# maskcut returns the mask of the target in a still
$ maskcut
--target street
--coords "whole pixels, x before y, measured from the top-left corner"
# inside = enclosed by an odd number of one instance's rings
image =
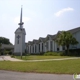
[[[74,80],[73,77],[73,75],[59,74],[47,74],[41,73],[43,74],[37,73],[30,73],[16,72],[8,71],[0,70],[0,80]]]

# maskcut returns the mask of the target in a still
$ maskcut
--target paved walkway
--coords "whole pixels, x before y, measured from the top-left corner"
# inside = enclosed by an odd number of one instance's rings
[[[12,58],[9,56],[0,56],[0,61],[23,61],[23,60]]]
[[[48,59],[36,60],[27,60],[27,62],[34,62],[45,61],[55,61],[64,60],[75,59],[80,59],[80,57],[74,57],[70,58],[65,58],[53,59]]]
[[[29,62],[33,62],[46,61],[52,61],[57,60],[55,61],[63,60],[76,59],[80,59],[80,57],[77,57],[65,58],[53,59],[48,59],[36,60],[23,60],[12,58],[9,56],[0,56],[0,61],[5,61],[3,60],[8,61],[20,61]]]

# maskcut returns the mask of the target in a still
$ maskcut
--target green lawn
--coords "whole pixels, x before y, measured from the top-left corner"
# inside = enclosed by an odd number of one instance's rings
[[[23,60],[35,60],[48,59],[52,59],[65,58],[69,58],[69,56],[42,56],[38,55],[40,56],[36,55],[32,55],[34,56],[25,56],[27,57],[23,56],[22,59]],[[19,56],[15,56],[15,58],[21,59],[21,57]]]
[[[16,62],[4,61],[0,61],[0,70],[9,70],[16,71],[29,72],[33,72],[48,73],[52,73],[67,74],[71,74],[78,73],[79,75],[80,71],[80,59],[71,59],[73,60],[68,60],[56,61],[52,61],[38,62]]]

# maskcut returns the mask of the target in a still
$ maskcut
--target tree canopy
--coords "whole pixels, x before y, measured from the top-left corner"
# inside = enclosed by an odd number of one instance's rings
[[[0,37],[0,44],[11,44],[8,38],[2,37]]]
[[[69,46],[72,45],[78,44],[78,41],[74,38],[70,32],[66,31],[63,31],[61,32],[57,35],[56,42],[59,44],[57,45],[66,46],[68,52],[69,49]]]

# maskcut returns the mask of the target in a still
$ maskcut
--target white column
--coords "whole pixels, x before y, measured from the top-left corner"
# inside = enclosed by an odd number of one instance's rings
[[[43,43],[43,52],[45,52],[45,43]]]
[[[44,44],[44,52],[46,52],[46,41]]]
[[[32,51],[33,47],[31,45],[31,53],[34,53]]]
[[[37,53],[37,44],[35,44],[35,53]]]
[[[42,41],[40,44],[40,52],[42,52]]]
[[[54,42],[55,46],[53,47],[55,47],[55,51],[57,51],[57,44],[58,43]]]
[[[55,47],[54,41],[52,41],[53,50],[51,51],[55,51],[54,45]]]
[[[38,44],[36,44],[36,53],[38,53]]]
[[[28,48],[30,54],[30,44],[28,47]]]
[[[62,46],[59,46],[60,51],[62,51]]]
[[[50,51],[50,40],[48,40],[48,51]]]
[[[35,52],[35,43],[34,45],[34,54]]]

